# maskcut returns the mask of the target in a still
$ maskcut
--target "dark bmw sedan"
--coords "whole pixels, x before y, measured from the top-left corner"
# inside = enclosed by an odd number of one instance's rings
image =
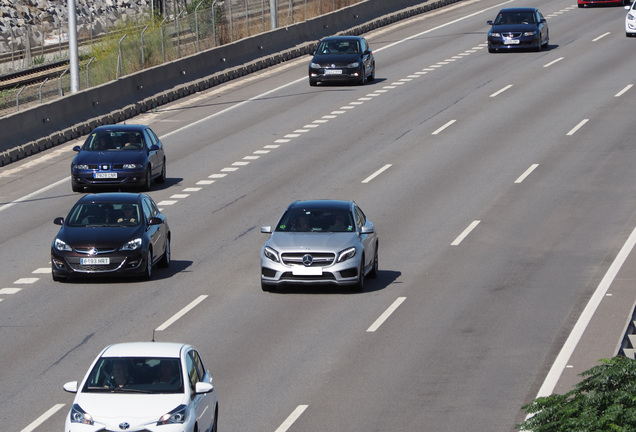
[[[151,278],[153,265],[157,264],[163,267],[169,267],[171,254],[170,249],[171,233],[165,216],[160,212],[155,203],[148,195],[137,193],[103,193],[84,195],[72,208],[65,219],[61,217],[56,218],[53,222],[61,227],[51,246],[52,277],[54,281],[61,281],[71,276],[96,276],[137,275],[147,279]]]
[[[153,131],[145,125],[101,125],[92,131],[82,146],[77,146],[72,149],[78,152],[71,164],[71,173],[72,191],[81,192],[85,187],[140,188],[145,191],[149,190],[153,179],[160,183],[165,182],[166,176],[166,157],[162,143]]]
[[[365,38],[357,36],[334,36],[325,38],[320,42],[309,65],[309,82],[312,87],[321,82],[354,82],[363,84],[368,80],[372,82],[375,78],[375,60],[368,43]]]
[[[549,34],[547,21],[538,9],[531,7],[520,7],[518,8],[507,8],[500,10],[494,21],[486,21],[492,26],[488,34],[488,50],[492,53],[501,50],[526,49],[532,49],[538,51],[548,46],[549,42]]]

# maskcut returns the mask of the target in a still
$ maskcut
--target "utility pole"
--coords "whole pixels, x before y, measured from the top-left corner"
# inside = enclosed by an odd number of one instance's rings
[[[278,8],[278,0],[270,0],[270,10],[271,24],[271,28],[272,30],[278,28],[278,18],[277,14]]]
[[[79,71],[78,48],[77,35],[76,12],[75,0],[67,0],[68,14],[68,27],[69,49],[70,79],[70,88],[71,94],[75,93],[79,91]]]

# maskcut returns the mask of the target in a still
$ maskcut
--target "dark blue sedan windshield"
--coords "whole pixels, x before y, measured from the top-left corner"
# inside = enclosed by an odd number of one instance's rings
[[[81,149],[85,151],[122,151],[141,150],[145,145],[142,133],[138,131],[103,131],[96,133],[92,133],[87,139]]]

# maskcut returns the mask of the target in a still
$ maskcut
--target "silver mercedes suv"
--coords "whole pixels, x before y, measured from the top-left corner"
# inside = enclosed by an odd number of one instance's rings
[[[343,286],[351,286],[360,291],[363,289],[365,276],[376,278],[378,273],[378,236],[372,224],[355,202],[335,200],[310,200],[291,203],[275,227],[263,226],[260,231],[271,235],[261,250],[261,286],[264,291],[269,291],[283,284],[333,284]]]

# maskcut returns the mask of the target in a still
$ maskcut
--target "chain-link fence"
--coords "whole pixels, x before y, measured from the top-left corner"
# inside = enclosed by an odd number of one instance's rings
[[[170,61],[279,27],[291,25],[363,1],[359,0],[247,0],[196,0],[187,2],[183,0],[152,0],[147,11],[133,15],[121,15],[108,29],[102,20],[77,15],[80,59],[79,89],[99,85],[145,68]],[[0,90],[0,115],[5,115],[35,104],[46,102],[70,92],[70,76],[67,65],[59,65],[60,60],[68,60],[68,36],[61,22],[56,28],[29,29],[20,42],[13,37],[10,52],[3,54],[1,73],[50,64],[58,64],[53,70],[42,72],[48,76],[45,81],[26,85],[20,84]],[[272,15],[271,4],[277,4],[276,13]],[[32,42],[38,39],[42,42],[38,45]]]

